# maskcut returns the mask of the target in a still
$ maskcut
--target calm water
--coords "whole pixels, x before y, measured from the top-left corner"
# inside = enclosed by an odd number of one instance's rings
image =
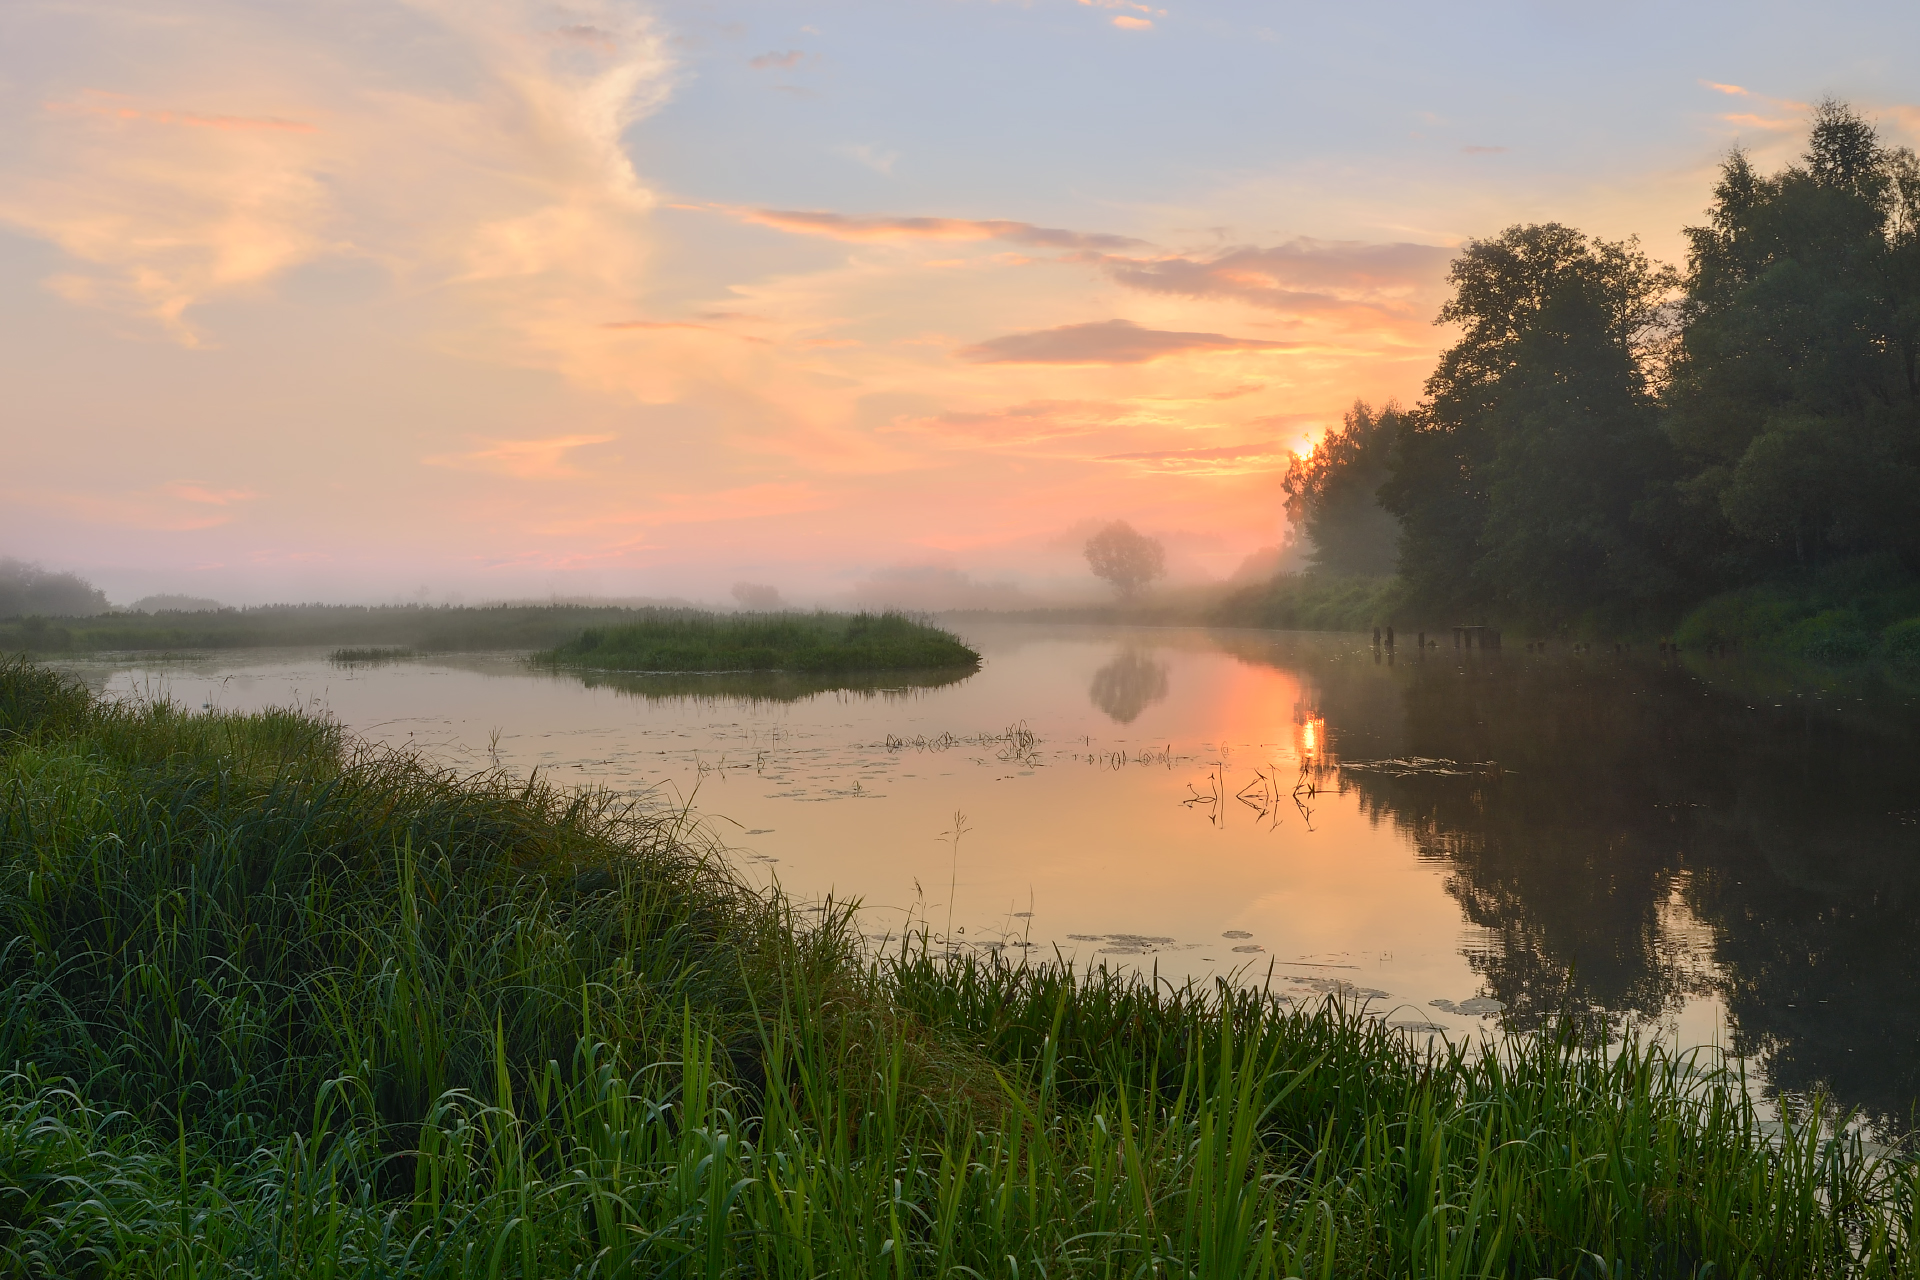
[[[511,655],[464,656],[341,670],[312,651],[76,665],[96,688],[236,709],[295,702],[325,707],[363,737],[419,746],[443,761],[691,799],[734,848],[744,872],[805,898],[857,896],[876,937],[919,922],[970,946],[1016,946],[1152,967],[1173,978],[1243,968],[1298,996],[1349,988],[1410,1029],[1470,1032],[1499,1009],[1523,1023],[1567,1007],[1621,1014],[1691,1043],[1722,1043],[1750,1056],[1774,1086],[1801,1091],[1822,1083],[1885,1123],[1905,1120],[1920,1089],[1920,713],[1906,696],[1870,687],[1797,694],[1759,668],[1721,661],[1690,669],[1642,656],[1431,651],[1386,662],[1356,638],[1274,633],[994,625],[959,628],[987,659],[979,675],[942,686],[815,692],[793,684],[564,678],[528,670]]]

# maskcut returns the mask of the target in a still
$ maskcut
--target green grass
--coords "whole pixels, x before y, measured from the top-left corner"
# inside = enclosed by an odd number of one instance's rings
[[[1838,562],[1794,577],[1726,593],[1706,601],[1687,616],[1675,630],[1675,640],[1684,650],[1729,643],[1827,664],[1847,665],[1878,661],[1920,667],[1920,581],[1889,556]]]
[[[1220,604],[1209,618],[1217,625],[1317,631],[1360,631],[1404,620],[1404,588],[1397,577],[1360,577],[1325,574],[1281,574],[1271,582],[1239,591]]]
[[[949,632],[896,613],[837,614],[818,612],[731,615],[674,613],[620,626],[588,628],[579,638],[535,655],[536,661],[562,666],[618,671],[681,672],[788,671],[806,673],[973,668],[980,656]]]
[[[1797,1116],[1781,1133],[1763,1126],[1740,1079],[1715,1064],[1631,1040],[1609,1046],[1569,1026],[1497,1046],[1422,1052],[1374,1018],[1332,1002],[1297,1008],[1245,986],[1159,986],[1122,973],[974,957],[948,962],[925,937],[871,958],[843,907],[808,913],[742,887],[691,816],[494,774],[462,778],[350,742],[333,724],[291,711],[242,716],[100,702],[39,667],[0,664],[0,1057],[15,1067],[0,1077],[0,1273],[25,1276],[654,1277],[1912,1276],[1916,1167]]]

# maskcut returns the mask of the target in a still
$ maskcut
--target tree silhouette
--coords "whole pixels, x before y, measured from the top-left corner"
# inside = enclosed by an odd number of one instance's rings
[[[1140,534],[1124,521],[1115,521],[1092,536],[1085,545],[1085,554],[1094,574],[1112,585],[1123,598],[1132,599],[1147,583],[1164,574],[1164,549],[1158,540]]]

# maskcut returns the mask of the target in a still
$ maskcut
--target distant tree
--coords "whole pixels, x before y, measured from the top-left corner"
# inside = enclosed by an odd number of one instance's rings
[[[103,593],[72,572],[52,572],[40,565],[0,556],[0,619],[34,615],[53,617],[91,616],[106,612],[109,606]]]
[[[1659,422],[1653,384],[1669,341],[1663,305],[1677,282],[1676,273],[1652,263],[1634,243],[1597,240],[1557,223],[1514,227],[1494,238],[1469,242],[1449,273],[1455,291],[1438,318],[1465,328],[1426,384],[1427,403],[1401,420],[1390,479],[1380,488],[1381,503],[1403,521],[1400,567],[1417,596],[1456,605],[1491,605],[1545,619],[1563,619],[1602,604],[1643,602],[1671,594],[1675,583],[1648,515],[1647,497],[1672,479],[1672,456]]]
[[[1883,145],[1873,125],[1842,103],[1828,100],[1816,108],[1808,149],[1798,161],[1769,178],[1737,150],[1725,161],[1705,226],[1690,228],[1683,331],[1668,392],[1669,428],[1690,473],[1683,494],[1730,577],[1836,554],[1889,549],[1920,560],[1920,555],[1920,337],[1920,164],[1910,150]]]
[[[1085,555],[1095,575],[1111,584],[1123,598],[1131,599],[1147,584],[1164,573],[1164,550],[1159,541],[1138,533],[1126,521],[1115,521],[1092,536],[1085,545]]]
[[[1392,450],[1405,416],[1392,401],[1377,414],[1363,401],[1356,401],[1338,429],[1328,429],[1310,455],[1294,455],[1283,483],[1289,520],[1311,543],[1310,569],[1327,573],[1378,576],[1393,574],[1397,565],[1400,522],[1378,502],[1378,490],[1389,474]]]
[[[734,584],[730,593],[743,609],[765,612],[775,611],[785,608],[785,601],[776,586],[751,583],[742,581]]]

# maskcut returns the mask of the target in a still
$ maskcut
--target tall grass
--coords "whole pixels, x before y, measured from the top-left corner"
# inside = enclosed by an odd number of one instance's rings
[[[1338,1001],[1297,1008],[1252,986],[1167,987],[1108,970],[941,955],[922,938],[870,957],[843,906],[812,914],[742,888],[690,816],[492,774],[463,779],[346,741],[334,725],[290,712],[241,716],[105,704],[21,663],[0,666],[0,1045],[13,1070],[0,1078],[0,1271],[61,1276],[1167,1276],[1912,1275],[1915,1167],[1813,1117],[1766,1128],[1735,1074],[1648,1043],[1605,1044],[1569,1029],[1504,1044],[1425,1051]]]
[[[579,638],[534,656],[540,662],[605,670],[669,672],[791,671],[809,673],[975,667],[980,656],[949,632],[893,612],[848,614],[820,613],[726,614],[673,614],[619,626],[587,628]]]

